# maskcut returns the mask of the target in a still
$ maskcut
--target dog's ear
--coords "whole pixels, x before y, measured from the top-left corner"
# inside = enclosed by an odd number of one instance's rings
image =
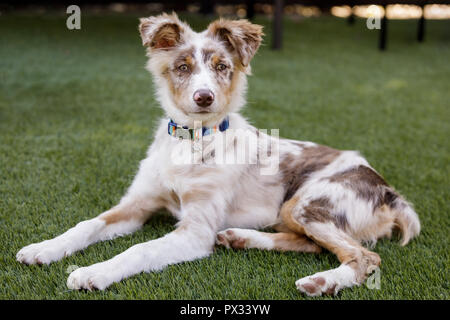
[[[170,15],[164,13],[158,16],[154,16],[140,19],[139,29],[143,45],[152,49],[169,50],[179,45],[184,41],[182,36],[187,26],[178,19],[177,15],[174,12]]]
[[[259,25],[253,24],[246,20],[233,20],[221,19],[211,23],[208,27],[207,34],[224,42],[229,50],[237,54],[241,63],[244,67],[248,66],[251,60],[261,44],[263,34],[262,29],[263,27]]]

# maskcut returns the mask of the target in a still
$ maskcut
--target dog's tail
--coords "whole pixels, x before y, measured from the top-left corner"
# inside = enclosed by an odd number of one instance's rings
[[[395,201],[396,215],[395,222],[397,226],[402,234],[402,238],[400,244],[404,247],[409,241],[420,233],[421,225],[417,214],[413,209],[412,205],[402,198],[398,197]]]

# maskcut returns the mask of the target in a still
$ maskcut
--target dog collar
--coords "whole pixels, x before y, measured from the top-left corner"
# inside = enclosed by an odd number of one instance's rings
[[[228,129],[229,125],[229,119],[227,116],[220,124],[212,127],[208,127],[196,128],[193,129],[186,126],[180,126],[171,119],[168,124],[168,133],[169,135],[183,139],[189,138],[190,139],[199,139],[200,135],[204,136],[218,132],[222,132]]]

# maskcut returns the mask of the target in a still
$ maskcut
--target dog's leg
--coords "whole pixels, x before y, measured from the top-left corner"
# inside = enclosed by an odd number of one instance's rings
[[[101,214],[95,218],[81,222],[56,238],[29,245],[23,248],[17,253],[16,257],[18,261],[26,264],[48,264],[52,262],[57,261],[96,242],[111,239],[118,236],[128,234],[135,231],[140,228],[153,212],[161,206],[160,200],[158,196],[157,184],[151,185],[156,181],[149,176],[149,172],[153,172],[149,166],[145,159],[141,164],[141,168],[127,193],[117,206]]]
[[[217,213],[218,208],[217,203],[209,205],[205,204],[184,212],[184,218],[177,229],[161,238],[144,243],[136,245],[109,260],[86,267],[80,268],[71,273],[67,281],[67,286],[72,289],[98,289],[102,290],[114,283],[138,273],[155,271],[160,270],[168,265],[201,258],[209,255],[213,251],[215,235],[221,220]]]
[[[26,246],[19,251],[16,257],[18,261],[27,264],[49,264],[52,262],[57,261],[96,242],[115,238],[115,237],[131,233],[139,229],[145,221],[148,215],[134,207],[119,205],[111,209],[92,219],[80,222],[74,227],[55,238]]]
[[[286,202],[281,209],[281,215],[284,225],[300,234],[304,234],[321,246],[336,254],[341,263],[340,267],[300,279],[296,283],[297,288],[308,295],[313,296],[319,296],[323,293],[328,294],[335,294],[343,288],[361,284],[367,277],[367,276],[379,266],[381,261],[379,256],[363,247],[355,240],[341,227],[336,226],[331,215],[326,206],[319,203],[302,206],[298,197],[294,197]]]
[[[269,250],[290,251],[305,252],[318,253],[322,250],[319,246],[305,236],[294,233],[288,232],[269,233],[248,229],[231,228],[217,233],[216,244],[239,249],[249,248],[253,248]]]
[[[335,295],[340,290],[344,288],[362,284],[370,273],[371,273],[380,265],[381,261],[379,255],[370,251],[363,247],[344,232],[331,223],[323,223],[314,222],[303,225],[308,236],[325,248],[337,255],[341,265],[337,268],[322,272],[317,273],[311,276],[300,279],[295,283],[299,290],[311,296],[320,296],[322,293]]]

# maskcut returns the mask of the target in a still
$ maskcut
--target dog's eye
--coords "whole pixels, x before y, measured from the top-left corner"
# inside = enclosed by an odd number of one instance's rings
[[[185,72],[189,70],[189,68],[187,64],[183,64],[179,66],[178,69],[180,71]]]
[[[225,70],[227,67],[225,64],[221,63],[220,63],[216,66],[216,70],[221,71]]]

